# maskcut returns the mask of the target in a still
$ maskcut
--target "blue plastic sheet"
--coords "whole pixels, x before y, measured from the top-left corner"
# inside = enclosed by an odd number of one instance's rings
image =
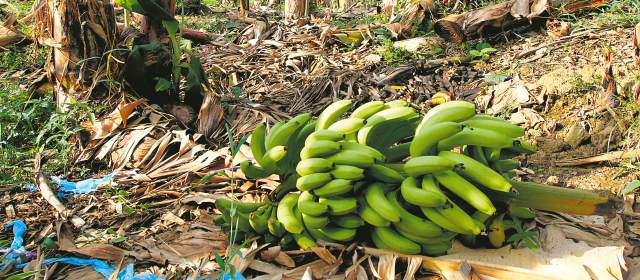
[[[27,183],[29,184],[24,185],[24,189],[25,189],[31,192],[37,192],[38,190],[38,188],[34,185],[36,184],[31,183]]]
[[[26,256],[27,252],[23,245],[24,241],[24,235],[27,231],[27,227],[23,220],[15,220],[5,225],[6,229],[12,228],[13,232],[14,238],[8,251],[2,260],[0,264],[0,270],[5,268],[8,265],[14,262],[18,263],[21,262],[20,256]]]
[[[61,178],[54,176],[51,177],[52,181],[58,184],[61,192],[67,194],[79,195],[80,194],[88,194],[96,191],[99,186],[109,183],[113,178],[115,174],[111,173],[99,179],[87,179],[82,181],[76,182],[71,182]]]
[[[236,272],[235,277],[235,278],[231,277],[233,276],[229,274],[228,273],[223,276],[224,280],[246,280],[240,272]]]
[[[86,259],[71,257],[67,257],[65,258],[50,258],[43,261],[43,264],[50,264],[56,262],[85,267],[89,266],[93,267],[96,271],[102,275],[107,279],[115,272],[115,267],[111,265],[104,261],[95,259]],[[134,264],[128,264],[126,269],[119,272],[117,279],[120,280],[161,280],[165,278],[162,278],[150,273],[146,273],[134,274]]]

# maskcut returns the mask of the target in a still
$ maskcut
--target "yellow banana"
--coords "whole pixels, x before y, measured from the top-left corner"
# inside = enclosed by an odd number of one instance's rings
[[[324,185],[332,180],[331,174],[327,173],[314,173],[299,177],[296,182],[296,186],[299,190],[304,191],[309,191],[320,187]]]
[[[350,117],[355,118],[366,119],[373,115],[374,114],[380,111],[385,107],[385,103],[382,101],[371,101],[369,102],[364,104],[355,109],[350,116]]]
[[[322,204],[326,204],[329,210],[329,214],[336,216],[349,214],[357,210],[357,200],[354,198],[320,198],[319,201]]]
[[[504,223],[504,214],[500,214],[499,216],[495,217],[492,221],[489,226],[488,238],[491,244],[495,248],[499,248],[503,246],[506,239]]]
[[[338,121],[332,124],[332,125],[328,127],[328,130],[338,131],[339,132],[346,135],[357,132],[359,129],[363,127],[366,123],[365,119],[357,118],[347,118]]]
[[[377,236],[375,238],[382,242],[384,246],[391,250],[395,251],[399,253],[413,255],[421,253],[421,246],[418,244],[406,238],[394,230],[390,228],[386,227],[375,227],[372,234]]]
[[[327,213],[328,209],[326,205],[318,203],[314,195],[307,191],[303,191],[300,195],[297,204],[298,210],[304,215],[319,216]]]
[[[312,158],[308,159],[301,160],[296,167],[296,172],[301,176],[309,175],[315,173],[325,172],[329,172],[333,167],[333,163],[327,159],[319,158]]]
[[[410,176],[414,177],[418,177],[423,175],[452,170],[456,167],[456,163],[449,159],[443,157],[437,156],[421,156],[419,157],[414,157],[405,163],[404,169],[406,173]]]
[[[334,102],[325,108],[321,114],[319,115],[316,130],[327,129],[331,125],[337,121],[346,112],[351,109],[352,105],[352,100],[340,100],[335,102]]]
[[[364,169],[348,165],[336,165],[332,171],[330,172],[333,177],[334,178],[338,179],[353,180],[360,180],[364,178],[364,174],[365,170]]]
[[[466,120],[474,116],[476,108],[474,103],[463,101],[451,101],[437,106],[428,111],[425,115],[421,122],[417,127],[416,132],[419,133],[424,129],[428,127],[437,123],[446,122],[458,122]]]
[[[485,194],[472,184],[456,173],[452,171],[445,171],[443,172],[434,174],[437,181],[443,186],[475,208],[479,211],[492,216],[496,209],[489,198]]]
[[[500,133],[485,129],[465,127],[461,132],[440,141],[437,146],[439,151],[451,150],[456,147],[467,145],[472,145],[493,148],[506,148],[513,147],[514,143],[514,140]]]
[[[340,195],[348,193],[353,190],[353,185],[351,181],[342,179],[334,179],[323,186],[313,190],[314,194],[321,197],[331,197]]]
[[[427,127],[426,127],[416,134],[410,145],[410,155],[413,157],[423,156],[428,154],[437,147],[438,142],[454,135],[457,133],[461,132],[464,127],[462,124],[453,122],[443,122]]]
[[[293,193],[289,193],[282,198],[277,207],[277,219],[281,222],[283,226],[288,232],[293,233],[299,234],[303,232],[304,228],[302,221],[295,215],[294,208],[296,207],[298,199],[298,194]]]
[[[393,169],[387,167],[383,165],[378,164],[374,164],[367,169],[367,173],[370,177],[382,182],[389,183],[397,184],[403,181],[404,177],[398,172]]]
[[[416,183],[416,179],[413,177],[407,177],[402,183],[400,189],[402,196],[404,200],[411,204],[421,207],[435,207],[443,205],[447,201],[447,197],[441,192],[435,192],[430,190],[419,188]]]
[[[498,173],[489,167],[474,159],[465,155],[447,151],[442,151],[438,155],[462,165],[462,167],[458,169],[463,175],[480,184],[481,185],[493,190],[504,192],[510,191],[512,186],[510,182],[503,177]]]
[[[331,141],[325,140],[321,140],[312,142],[308,145],[304,146],[300,153],[300,157],[302,160],[312,158],[319,158],[331,155],[339,152],[341,148],[339,143]]]
[[[385,195],[383,184],[376,182],[369,185],[364,194],[365,199],[368,205],[381,216],[386,219],[392,222],[399,222],[401,219],[394,206],[390,203]]]

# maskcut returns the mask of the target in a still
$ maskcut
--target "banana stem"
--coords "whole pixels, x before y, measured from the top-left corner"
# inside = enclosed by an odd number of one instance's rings
[[[488,196],[493,200],[500,201],[513,206],[526,207],[540,210],[560,212],[571,214],[584,215],[593,215],[612,216],[621,211],[623,202],[617,198],[588,191],[564,188],[529,182],[520,182],[511,180],[513,187],[513,191],[508,193],[488,190]]]
[[[290,174],[285,180],[281,181],[281,184],[277,186],[274,190],[269,193],[269,197],[271,201],[275,202],[279,201],[288,193],[295,189],[296,189],[296,182],[299,177],[297,174]]]

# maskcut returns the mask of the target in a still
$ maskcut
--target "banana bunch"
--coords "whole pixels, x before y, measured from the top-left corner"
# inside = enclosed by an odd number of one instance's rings
[[[441,255],[447,252],[456,236],[466,244],[478,244],[479,236],[487,236],[492,247],[499,247],[506,242],[504,219],[505,214],[531,217],[530,209],[506,209],[505,205],[494,205],[484,189],[508,193],[512,187],[509,181],[520,163],[512,158],[518,154],[535,152],[535,147],[519,138],[524,135],[524,129],[498,118],[477,114],[474,103],[459,101],[449,101],[435,107],[422,116],[405,101],[371,101],[354,109],[352,100],[341,100],[330,104],[315,120],[308,114],[301,114],[286,122],[275,123],[267,135],[265,125],[258,125],[251,137],[251,148],[257,164],[248,161],[241,163],[241,168],[248,178],[262,178],[275,173],[281,175],[286,191],[279,201],[250,205],[240,205],[233,211],[229,210],[228,202],[221,202],[223,216],[230,214],[237,219],[224,218],[224,222],[250,234],[264,235],[266,239],[285,244],[294,242],[303,249],[317,245],[316,241],[347,242],[354,240],[360,231],[369,237],[375,246],[407,254]]]

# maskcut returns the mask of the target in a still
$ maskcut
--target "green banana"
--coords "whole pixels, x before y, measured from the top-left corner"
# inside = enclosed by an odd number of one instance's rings
[[[281,238],[279,244],[283,249],[289,248],[293,248],[293,243],[295,240],[292,234],[288,233],[285,233]]]
[[[437,146],[439,151],[451,150],[455,147],[466,145],[473,145],[491,148],[506,148],[513,147],[514,143],[514,140],[500,133],[489,130],[477,128],[472,128],[466,127],[460,132],[452,136],[438,142]]]
[[[271,142],[273,141],[273,137],[275,136],[277,131],[279,130],[284,126],[285,122],[283,121],[278,121],[272,126],[271,127],[266,135],[265,140],[265,151],[266,149],[267,143]]]
[[[318,203],[315,196],[308,191],[302,191],[298,199],[297,206],[299,211],[304,215],[319,216],[327,213],[328,209],[326,205]]]
[[[463,124],[452,122],[442,122],[425,128],[418,132],[415,136],[410,145],[410,155],[413,157],[423,156],[429,154],[437,145],[440,141],[456,134],[462,131],[464,127]]]
[[[406,120],[414,118],[417,116],[417,112],[413,108],[407,107],[394,107],[392,108],[386,109],[376,113],[367,119],[366,125],[358,131],[357,138],[359,143],[363,144],[367,144],[368,135],[373,127],[390,120]]]
[[[359,198],[358,203],[359,201],[359,209],[358,213],[361,218],[367,223],[377,227],[386,227],[390,225],[390,222],[381,216],[366,203],[365,199]]]
[[[317,141],[325,140],[328,141],[335,141],[333,142],[341,141],[345,139],[345,135],[339,132],[325,129],[326,130],[319,130],[312,133],[305,139],[305,145],[310,145],[312,142]]]
[[[375,160],[382,162],[386,160],[385,156],[379,151],[378,150],[366,145],[361,144],[356,142],[342,142],[341,147],[343,151],[351,151],[363,153],[368,155],[371,157]]]
[[[267,203],[242,202],[234,199],[218,198],[215,202],[216,208],[222,211],[229,211],[233,208],[240,212],[248,214],[249,213],[255,211],[260,207]]]
[[[388,148],[398,142],[403,142],[407,138],[413,138],[415,133],[415,129],[418,124],[418,116],[412,119],[400,120],[398,122],[392,121],[395,125],[389,125],[392,126],[389,130],[382,130],[385,132],[380,135],[379,129],[387,125],[380,125],[373,127],[370,133],[371,135],[375,136],[375,138],[367,140],[367,144],[376,149],[382,150]]]
[[[460,238],[464,245],[473,248],[478,247],[479,236],[471,234],[466,234],[468,235],[462,235]],[[490,216],[478,211],[476,211],[472,216],[472,217],[480,229],[484,230],[486,220],[490,218]]]
[[[394,100],[385,103],[385,108],[402,107],[407,107],[411,104],[410,103],[404,100]]]
[[[519,153],[526,154],[532,154],[537,152],[537,148],[532,144],[523,140],[515,140],[512,149]]]
[[[339,143],[331,141],[325,140],[320,140],[312,142],[308,145],[304,146],[300,153],[300,157],[302,160],[312,158],[319,158],[331,155],[336,153],[340,151],[341,147]]]
[[[360,216],[353,214],[349,214],[347,215],[339,216],[335,218],[334,223],[339,226],[343,228],[357,229],[358,228],[364,226],[365,222],[364,221]]]
[[[267,222],[267,228],[270,234],[277,237],[281,237],[285,235],[286,231],[280,222],[277,217],[277,207],[272,207],[271,215],[270,216]]]
[[[443,186],[472,206],[481,212],[492,216],[496,209],[489,198],[485,194],[472,184],[456,173],[452,171],[446,171],[434,174],[437,181]]]
[[[294,193],[289,193],[282,198],[277,207],[277,219],[281,222],[283,226],[288,232],[293,233],[299,234],[303,232],[304,228],[302,221],[295,215],[294,208],[296,207],[299,195]]]
[[[307,229],[320,229],[326,226],[329,222],[329,218],[326,216],[315,216],[304,214],[302,214],[302,219],[303,223]]]
[[[478,128],[491,130],[502,134],[512,138],[516,138],[521,137],[525,134],[525,129],[517,125],[515,125],[503,120],[498,121],[494,120],[489,120],[473,119],[473,118],[463,122],[464,125],[474,128]]]
[[[428,244],[431,245],[439,244],[445,242],[451,242],[452,240],[458,234],[451,232],[443,232],[440,236],[430,237],[422,237],[409,232],[406,232],[396,227],[395,229],[402,235],[407,238],[422,245]]]
[[[259,179],[268,177],[273,173],[268,171],[261,167],[255,165],[248,160],[247,160],[240,163],[240,168],[244,174],[246,178],[251,179]]]
[[[498,148],[486,148],[485,151],[486,158],[488,162],[492,163],[500,159],[502,149]]]
[[[420,133],[424,129],[428,127],[437,123],[446,122],[460,122],[469,119],[475,115],[476,107],[474,103],[463,101],[451,101],[437,106],[433,108],[427,112],[418,126],[415,132]]]
[[[326,204],[329,210],[329,214],[336,216],[345,215],[353,212],[357,210],[358,205],[357,204],[357,200],[354,198],[320,198],[319,201],[322,204]]]
[[[491,245],[495,248],[499,248],[503,246],[506,239],[504,221],[504,214],[500,214],[492,220],[489,226],[488,238]]]
[[[346,112],[351,109],[352,105],[352,100],[340,100],[335,102],[334,102],[325,108],[318,118],[318,121],[316,126],[316,130],[326,129],[331,125],[337,121]]]
[[[398,172],[393,169],[387,167],[383,165],[378,164],[374,164],[367,169],[367,173],[370,177],[382,182],[388,183],[397,184],[401,183],[405,178]]]
[[[381,165],[383,165],[388,168],[392,169],[400,173],[404,176],[406,177],[407,174],[406,173],[404,170],[404,163],[384,163]]]
[[[320,187],[324,185],[332,180],[331,174],[327,173],[314,173],[299,177],[296,182],[296,186],[299,190],[304,191],[309,191]]]
[[[382,101],[370,101],[358,107],[354,110],[350,116],[352,118],[357,118],[366,119],[373,115],[374,114],[384,109],[385,105],[386,104]]]
[[[328,130],[338,131],[339,132],[346,135],[356,132],[366,124],[366,120],[365,119],[357,118],[347,118],[338,121],[334,123],[330,126],[329,125]]]
[[[494,121],[505,122],[506,120],[502,118],[497,117],[485,114],[478,114],[468,119],[471,120],[490,120]]]
[[[395,209],[395,207],[390,203],[385,195],[384,191],[384,187],[380,182],[376,182],[369,185],[364,194],[365,199],[368,205],[381,216],[389,221],[394,222],[399,222],[401,218],[399,214]]]
[[[421,210],[427,218],[441,227],[449,231],[464,234],[479,234],[481,230],[474,222],[471,217],[454,203],[449,198],[446,204],[442,206],[434,208],[421,208]],[[439,193],[445,195],[437,185],[435,178],[431,175],[425,175],[422,180],[422,189]]]
[[[311,158],[302,160],[297,164],[296,168],[296,172],[301,176],[309,175],[315,173],[325,172],[329,172],[333,167],[333,163],[327,159],[319,158]]]
[[[510,216],[515,217],[522,219],[531,219],[535,218],[535,213],[530,208],[522,207],[518,207],[510,205],[509,206],[508,210]]]
[[[289,121],[284,124],[277,130],[271,133],[266,139],[265,146],[267,150],[272,149],[273,147],[286,145],[288,141],[294,134],[297,130],[308,122],[311,118],[311,114],[305,113],[306,114],[301,114],[293,118]]]
[[[430,190],[419,188],[416,183],[416,179],[413,177],[407,177],[402,183],[400,189],[403,199],[409,203],[421,207],[435,207],[443,205],[447,201],[447,197],[441,192],[435,192]]]
[[[365,153],[358,151],[348,150],[344,150],[326,158],[326,160],[334,165],[349,165],[362,168],[366,168],[374,164],[375,160],[370,154]]]
[[[357,230],[355,229],[348,228],[334,227],[328,226],[330,227],[325,227],[321,229],[319,229],[320,232],[332,239],[335,240],[343,242],[351,241],[356,236]]]
[[[390,228],[386,227],[377,227],[373,230],[372,234],[377,236],[375,238],[382,242],[388,249],[395,251],[399,253],[413,255],[421,253],[421,246],[418,244],[406,238],[394,230]]]
[[[480,184],[481,185],[493,190],[504,192],[510,191],[512,187],[511,183],[494,170],[478,161],[477,161],[472,158],[465,155],[447,151],[442,151],[438,155],[462,165],[462,168],[458,169],[463,175]]]
[[[252,212],[248,214],[249,222],[254,231],[259,234],[264,234],[267,230],[267,222],[271,214],[272,209],[271,205],[265,205]]]
[[[299,234],[292,234],[295,241],[302,250],[306,250],[309,248],[318,246],[313,238],[306,230]]]
[[[414,215],[405,209],[403,207],[398,200],[397,195],[397,191],[387,193],[387,199],[392,205],[401,218],[399,222],[393,223],[395,227],[403,231],[411,233],[418,236],[427,238],[439,236],[443,233],[441,228],[434,223],[428,220],[419,217]]]
[[[359,180],[364,179],[364,174],[365,170],[364,169],[348,165],[336,165],[332,171],[330,172],[333,177],[334,178],[338,179],[353,180]]]
[[[380,249],[391,250],[391,247],[383,242],[375,231],[372,231],[371,236],[370,234],[374,246]]]
[[[446,158],[439,156],[422,156],[418,157],[414,157],[405,163],[404,170],[409,176],[416,177],[423,175],[452,170],[457,167],[456,162]]]
[[[488,166],[489,164],[488,160],[487,159],[483,148],[479,146],[470,146],[471,148],[471,153],[473,158],[484,165]]]
[[[315,126],[317,121],[313,120],[307,122],[303,127],[298,130],[295,136],[291,138],[287,144],[288,149],[287,156],[285,159],[288,163],[287,170],[294,170],[296,165],[300,160],[300,153],[305,145],[305,141],[311,133],[315,132]]]
[[[331,197],[340,195],[348,193],[353,190],[353,185],[351,181],[342,179],[334,179],[323,186],[313,190],[314,194],[321,197]]]
[[[230,216],[230,223],[232,227],[242,232],[248,233],[252,232],[253,229],[250,224],[249,217],[247,213],[239,212],[235,212],[234,216]]]
[[[382,151],[383,155],[386,157],[386,161],[389,162],[394,162],[401,161],[410,156],[410,148],[411,142],[405,142],[407,143],[402,143],[391,147]]]
[[[450,241],[446,241],[438,244],[430,244],[422,245],[422,253],[429,256],[437,256],[446,255],[448,251],[452,246],[452,242]]]
[[[265,155],[263,156],[262,161],[264,164],[263,168],[269,172],[275,173],[274,172],[277,168],[277,163],[283,159],[284,159],[287,154],[287,150],[285,146],[275,146],[267,151]]]
[[[500,160],[493,162],[493,165],[492,165],[494,169],[501,173],[507,172],[511,170],[519,168],[520,163],[518,161],[510,159],[505,159],[507,160]]]
[[[320,232],[320,230],[316,229],[307,228],[307,232],[316,240],[318,241],[321,240],[327,242],[336,242],[336,240],[334,240],[325,235],[324,233]]]
[[[260,124],[256,126],[251,135],[251,149],[253,157],[262,167],[262,158],[266,152],[265,143],[266,133],[265,135],[266,128],[265,124]]]

